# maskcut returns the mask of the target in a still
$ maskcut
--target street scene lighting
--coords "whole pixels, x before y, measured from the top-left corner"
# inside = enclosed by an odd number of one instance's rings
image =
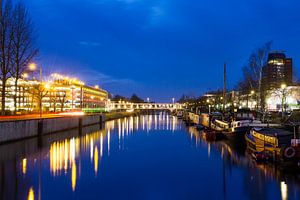
[[[282,84],[281,85],[281,89],[284,89],[288,86],[284,83]]]
[[[31,65],[30,63],[28,67],[30,71],[34,71],[38,68],[37,67],[35,63],[31,63]]]

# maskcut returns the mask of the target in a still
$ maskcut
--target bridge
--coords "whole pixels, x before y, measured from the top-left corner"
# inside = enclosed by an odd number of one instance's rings
[[[170,111],[183,109],[183,105],[179,103],[134,103],[122,101],[116,102],[112,101],[108,101],[107,106],[108,110],[149,110],[170,110]]]

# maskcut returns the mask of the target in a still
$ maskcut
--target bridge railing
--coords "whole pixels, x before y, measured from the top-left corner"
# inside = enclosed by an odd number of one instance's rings
[[[119,102],[115,102],[111,101],[112,102],[108,102],[107,106],[108,110],[130,110],[130,109],[137,110],[175,110],[182,109],[184,105],[177,103],[140,103],[122,102],[124,101]]]

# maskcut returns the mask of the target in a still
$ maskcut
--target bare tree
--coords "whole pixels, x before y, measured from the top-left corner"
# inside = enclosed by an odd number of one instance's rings
[[[23,3],[20,2],[15,5],[13,12],[13,23],[14,29],[12,62],[13,66],[12,70],[12,74],[15,79],[14,84],[15,88],[14,95],[14,102],[15,112],[17,109],[18,87],[18,82],[21,77],[26,70],[28,65],[37,54],[39,50],[35,46],[35,31],[33,27],[33,24],[29,15]]]
[[[268,55],[271,49],[272,43],[272,41],[270,41],[266,43],[261,47],[256,49],[250,56],[248,62],[248,64],[242,68],[243,74],[243,78],[238,84],[237,88],[242,91],[245,92],[250,92],[251,90],[255,90],[260,93],[260,98],[259,98],[261,107],[262,109],[264,106],[264,92],[261,87],[262,73],[262,69],[265,64],[267,61]]]
[[[38,105],[38,109],[41,117],[42,115],[43,110],[42,105],[43,99],[48,95],[49,89],[47,89],[46,85],[42,83],[38,83],[40,84],[33,85],[31,89],[30,90],[31,96],[32,94],[32,99],[37,101]]]
[[[1,93],[1,114],[5,116],[5,100],[7,91],[6,90],[7,85],[7,81],[11,76],[11,59],[13,43],[13,34],[14,32],[12,24],[12,4],[10,0],[0,0],[0,65]]]

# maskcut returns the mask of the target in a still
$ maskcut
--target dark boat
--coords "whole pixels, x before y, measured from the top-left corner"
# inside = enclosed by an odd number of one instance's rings
[[[267,128],[254,128],[245,135],[248,150],[254,158],[258,161],[271,161],[285,163],[287,162],[292,163],[300,164],[300,139],[294,139],[294,133],[283,129]]]
[[[211,129],[203,129],[202,132],[202,138],[207,141],[216,141],[222,139],[222,135],[221,133]]]

